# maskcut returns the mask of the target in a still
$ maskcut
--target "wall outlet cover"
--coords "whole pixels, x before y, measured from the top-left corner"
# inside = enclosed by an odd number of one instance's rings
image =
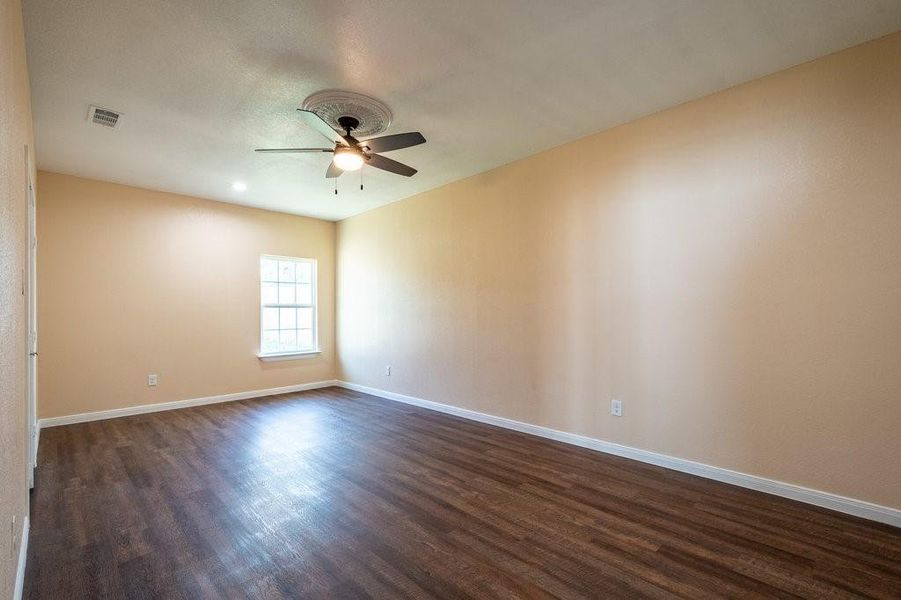
[[[611,414],[618,417],[622,417],[623,413],[622,400],[612,399],[611,402]]]

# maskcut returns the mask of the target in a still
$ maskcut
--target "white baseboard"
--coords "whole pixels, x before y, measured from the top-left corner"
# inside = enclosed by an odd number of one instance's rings
[[[40,419],[38,428],[43,428],[149,413],[247,399],[328,387],[336,385],[336,381],[331,380],[317,382],[227,394],[129,407]]]
[[[392,392],[338,380],[335,385],[352,390],[453,415],[464,418],[631,459],[791,499],[901,528],[901,510],[792,484],[730,470],[676,457],[531,424]]]
[[[28,543],[30,526],[29,516],[26,515],[23,520],[23,524],[20,542],[20,546],[16,574],[15,584],[13,596],[13,600],[20,600],[23,596]]]

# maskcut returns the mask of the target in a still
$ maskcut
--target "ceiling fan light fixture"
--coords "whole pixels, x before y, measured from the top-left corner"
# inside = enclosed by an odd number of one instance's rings
[[[418,132],[409,132],[371,138],[367,135],[363,141],[357,139],[361,129],[366,123],[355,115],[355,111],[333,110],[328,113],[329,122],[305,103],[304,107],[296,110],[304,123],[334,144],[334,148],[261,148],[254,151],[264,153],[317,153],[322,152],[333,153],[333,158],[325,174],[326,179],[333,179],[339,177],[346,171],[358,171],[365,164],[374,168],[410,178],[418,171],[412,167],[386,157],[380,153],[407,148],[425,143],[426,139]],[[387,123],[374,118],[375,123]]]
[[[361,153],[350,148],[345,149],[336,149],[333,162],[338,168],[344,171],[355,171],[360,169],[363,165],[364,159]]]

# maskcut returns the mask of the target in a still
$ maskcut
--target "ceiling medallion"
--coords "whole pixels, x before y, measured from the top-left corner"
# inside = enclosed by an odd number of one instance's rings
[[[301,108],[315,113],[338,132],[344,131],[339,122],[340,117],[352,117],[359,121],[359,125],[354,130],[353,135],[360,138],[369,137],[383,132],[391,125],[392,116],[388,107],[383,103],[370,97],[349,91],[337,90],[323,90],[308,96],[304,101]]]

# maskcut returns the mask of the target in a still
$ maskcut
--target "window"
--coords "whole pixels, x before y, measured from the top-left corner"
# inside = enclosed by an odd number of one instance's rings
[[[316,261],[312,259],[269,256],[263,255],[261,259],[261,330],[260,357],[318,352],[316,297]]]

